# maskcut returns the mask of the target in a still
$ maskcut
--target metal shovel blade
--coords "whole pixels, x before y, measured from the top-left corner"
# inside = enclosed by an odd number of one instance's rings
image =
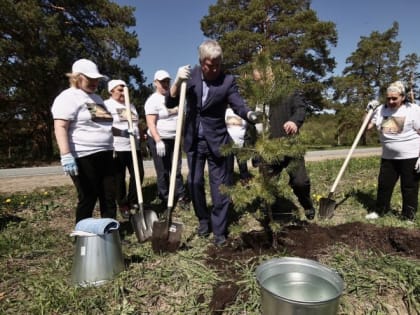
[[[154,211],[150,211],[146,210],[147,211],[140,211],[134,214],[129,218],[138,241],[141,243],[149,240],[152,236],[154,223],[158,221],[157,215]]]
[[[330,218],[334,215],[334,211],[336,207],[336,201],[330,198],[321,198],[319,202],[320,204],[319,213],[319,217],[321,218],[325,218],[329,219]]]
[[[152,243],[152,248],[155,253],[168,252],[175,252],[179,248],[181,241],[181,237],[183,229],[183,223],[173,222],[169,223],[169,222],[167,220],[154,222],[153,226]]]

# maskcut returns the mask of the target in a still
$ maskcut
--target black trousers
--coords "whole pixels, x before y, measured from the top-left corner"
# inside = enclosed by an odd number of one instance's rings
[[[165,156],[161,157],[157,155],[156,148],[156,143],[152,137],[148,136],[147,139],[147,143],[152,156],[157,177],[157,184],[158,194],[159,198],[165,202],[168,200],[170,179],[174,149],[175,139],[162,139],[165,145]],[[177,166],[176,174],[175,193],[175,199],[185,197],[186,191],[181,170],[182,170],[182,163],[181,154],[179,154],[179,158]]]
[[[99,199],[100,213],[102,218],[116,218],[115,189],[115,171],[113,157],[113,151],[103,151],[84,157],[76,159],[79,175],[71,177],[77,191],[78,201],[76,211],[76,223],[81,220],[87,218],[92,217],[94,208],[97,201]]]
[[[287,168],[287,172],[289,176],[289,183],[294,193],[297,197],[300,204],[305,210],[313,208],[313,202],[310,195],[310,180],[307,174],[304,158],[294,158],[286,156],[283,161],[278,163],[268,164],[262,162],[259,167],[259,171],[265,176],[272,177],[279,176],[283,169]],[[289,169],[287,167],[290,165]],[[293,165],[289,164],[293,163]]]
[[[415,214],[418,206],[419,174],[415,172],[414,168],[417,160],[417,158],[405,159],[401,160],[389,159],[381,159],[380,172],[379,170],[376,207],[377,212],[382,215],[390,210],[390,204],[394,188],[398,179],[400,178],[400,182],[402,198],[402,215],[409,219],[414,219]]]
[[[127,206],[131,207],[134,205],[138,204],[137,192],[135,180],[135,176],[133,160],[131,151],[116,151],[114,157],[116,176],[115,175],[116,187],[116,198],[118,206]],[[144,170],[142,158],[140,150],[137,150],[137,157],[140,179],[141,182],[143,182],[144,174]],[[127,169],[129,173],[129,180],[128,191],[127,193],[126,177],[126,173]]]

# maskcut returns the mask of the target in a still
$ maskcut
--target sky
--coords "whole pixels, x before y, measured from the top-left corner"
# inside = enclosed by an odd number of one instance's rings
[[[135,15],[137,23],[134,29],[138,36],[141,50],[140,55],[130,63],[138,65],[143,71],[146,78],[146,83],[152,83],[155,71],[162,69],[168,71],[174,80],[178,67],[188,64],[193,65],[198,64],[198,54],[197,49],[201,42],[206,39],[200,28],[200,20],[207,14],[210,5],[216,4],[217,0],[112,0],[120,5],[128,5],[136,8]],[[394,21],[399,22],[399,34],[397,38],[401,42],[400,59],[411,53],[416,53],[420,56],[420,42],[419,38],[420,26],[420,0],[312,0],[311,8],[316,11],[319,21],[330,21],[335,23],[338,35],[338,42],[336,47],[331,47],[331,56],[335,57],[337,66],[333,74],[341,75],[346,65],[345,61],[356,49],[361,36],[368,37],[374,30],[382,33],[391,28]]]

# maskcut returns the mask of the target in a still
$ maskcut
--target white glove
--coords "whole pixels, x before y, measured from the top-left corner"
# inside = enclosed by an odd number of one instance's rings
[[[191,69],[190,65],[184,65],[186,66],[179,67],[177,73],[176,78],[174,84],[178,85],[184,80],[188,80],[190,77],[190,73]]]
[[[67,153],[67,154],[61,156],[61,163],[65,174],[68,175],[73,176],[77,176],[78,174],[78,168],[75,160],[71,153]]]
[[[161,157],[165,156],[166,152],[165,153],[166,149],[165,151],[165,145],[163,141],[160,141],[156,143],[156,151],[158,156]]]
[[[370,110],[375,110],[377,106],[378,107],[380,105],[378,101],[377,100],[374,100],[370,101],[366,107],[366,112],[368,112]]]
[[[420,173],[420,158],[418,158],[415,165],[414,170],[418,173]]]

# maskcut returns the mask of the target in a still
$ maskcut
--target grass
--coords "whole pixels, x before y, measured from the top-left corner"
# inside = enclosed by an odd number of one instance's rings
[[[18,193],[10,195],[0,195],[1,210],[0,217],[0,314],[208,314],[214,288],[218,284],[228,281],[236,283],[239,287],[234,304],[226,307],[223,314],[260,314],[260,293],[255,277],[255,267],[271,256],[265,255],[223,262],[223,269],[217,269],[207,263],[210,241],[195,237],[196,220],[193,211],[182,211],[177,208],[174,215],[184,223],[183,239],[189,247],[172,254],[157,255],[152,251],[150,243],[139,244],[133,234],[123,236],[123,252],[127,269],[104,286],[83,288],[76,287],[70,281],[75,242],[69,235],[74,225],[74,207],[76,196],[72,185],[47,189],[42,189],[29,193]],[[355,250],[338,243],[319,260],[338,271],[345,279],[346,287],[340,302],[339,314],[403,314],[407,312],[420,314],[420,261],[395,256]],[[334,198],[340,204],[331,220],[314,219],[318,225],[331,225],[364,220],[364,215],[374,202],[379,164],[378,158],[353,158],[337,188]],[[343,160],[306,163],[312,181],[312,192],[315,201],[327,195]],[[233,237],[256,228],[256,222],[252,214],[240,210],[240,221],[231,227]],[[418,218],[414,226],[410,226],[393,215],[374,221],[377,226],[398,226],[406,228],[420,228]],[[153,199],[154,179],[146,179],[145,201]],[[397,186],[392,201],[392,207],[397,212],[401,211],[401,195]],[[289,187],[285,189],[285,197],[298,204]],[[287,182],[287,176],[281,180]]]

